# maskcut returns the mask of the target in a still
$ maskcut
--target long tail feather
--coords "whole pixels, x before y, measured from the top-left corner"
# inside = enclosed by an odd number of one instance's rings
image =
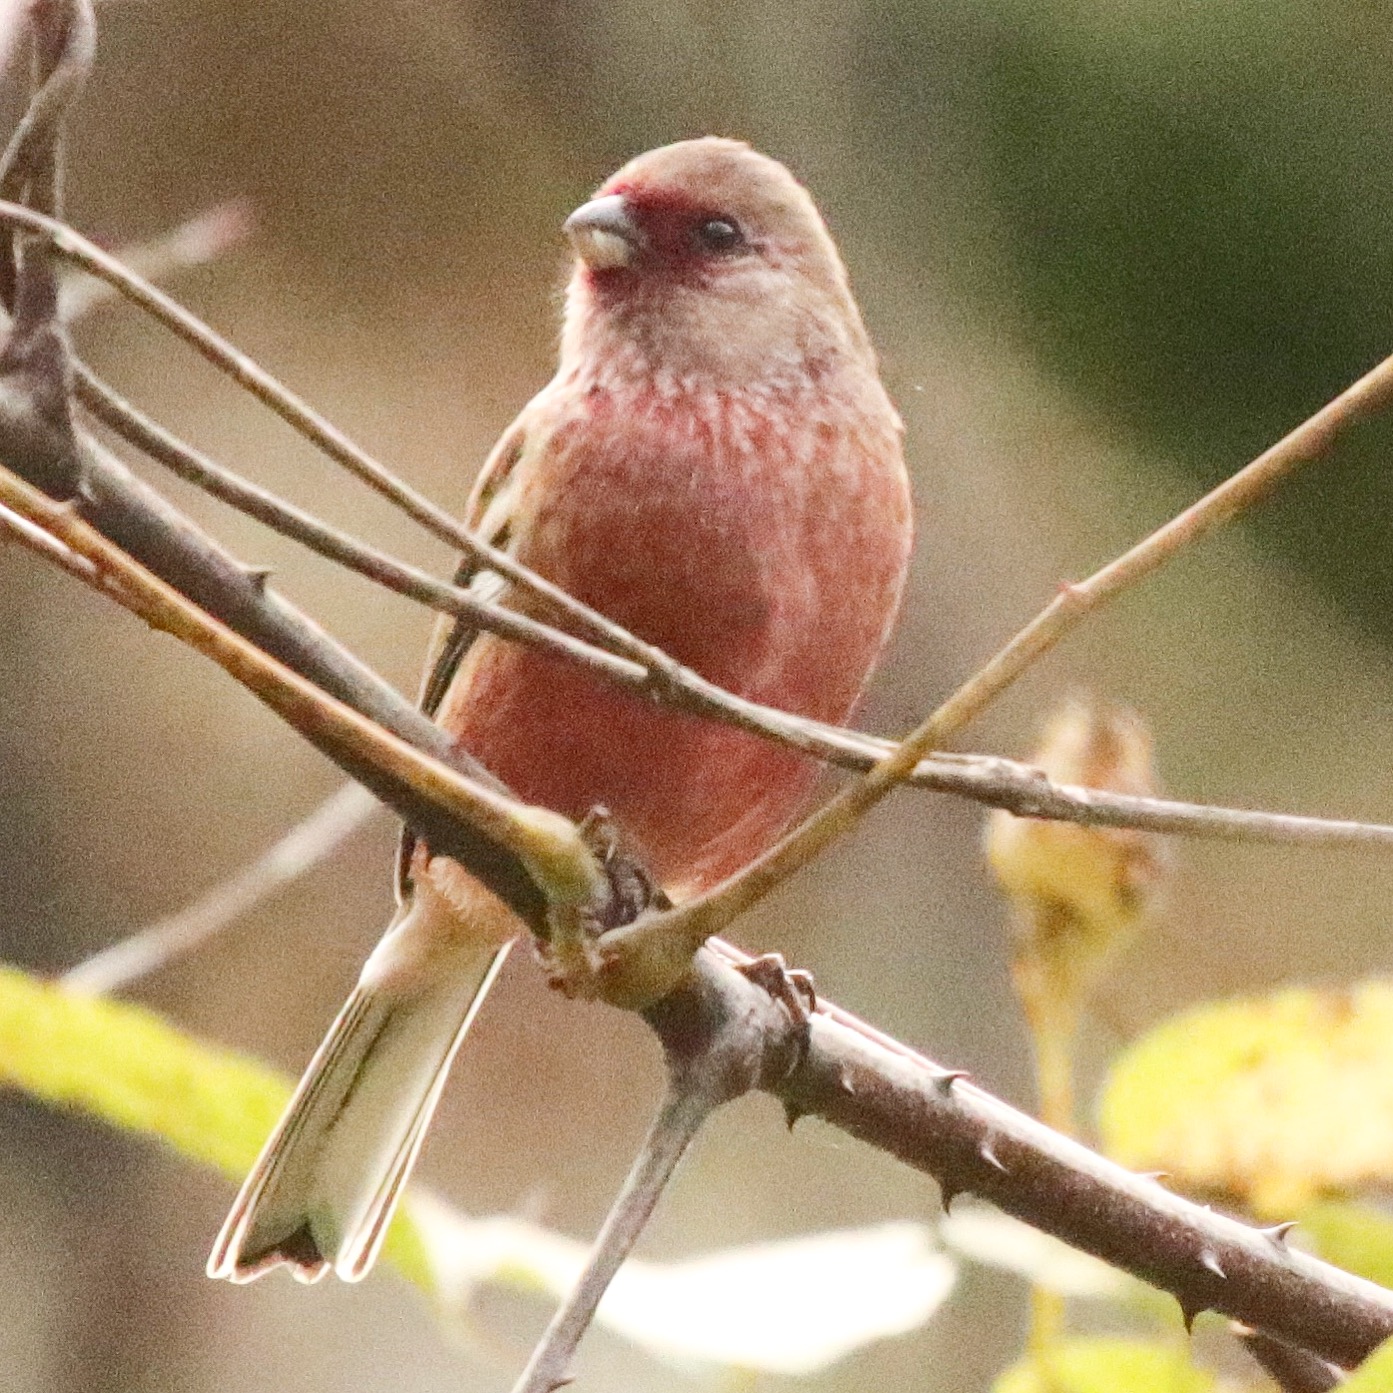
[[[314,1282],[331,1269],[344,1280],[357,1281],[370,1269],[417,1156],[455,1054],[506,953],[495,943],[462,943],[456,933],[443,945],[433,943],[419,900],[385,936],[318,1051],[228,1215],[208,1262],[208,1275],[243,1283],[278,1265],[289,1265],[299,1281]]]

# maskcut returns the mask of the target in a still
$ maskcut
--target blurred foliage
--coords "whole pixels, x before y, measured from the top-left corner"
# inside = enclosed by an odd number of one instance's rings
[[[1393,29],[1386,3],[1219,0],[1212,4],[1155,6],[1111,0],[995,0],[974,7],[901,4],[874,51],[891,63],[895,91],[866,106],[918,175],[910,218],[941,194],[940,170],[917,155],[908,133],[930,124],[945,101],[972,109],[980,180],[1011,269],[996,256],[963,259],[984,302],[1017,300],[1037,352],[1115,424],[1174,458],[1199,483],[1212,486],[1393,350],[1393,160]],[[1371,424],[1328,465],[1291,489],[1254,523],[1271,551],[1299,565],[1382,638],[1393,636],[1393,551],[1384,543],[1393,503],[1393,423]],[[913,78],[941,64],[933,51],[951,41],[960,72],[950,87]]]
[[[733,1249],[674,1264],[629,1263],[606,1297],[598,1321],[667,1360],[805,1375],[819,1371],[869,1342],[915,1329],[935,1313],[954,1287],[957,1264],[937,1248],[926,1226],[900,1222]],[[51,1104],[81,1109],[117,1126],[149,1136],[238,1182],[247,1173],[290,1095],[290,1080],[245,1056],[201,1042],[144,1009],[78,994],[0,966],[0,1084],[12,1084]],[[515,1217],[469,1220],[429,1194],[413,1190],[390,1228],[383,1256],[404,1276],[431,1296],[443,1317],[468,1332],[467,1312],[480,1286],[487,1283],[561,1299],[579,1279],[587,1246]]]
[[[1139,1170],[1165,1169],[1180,1187],[1239,1195],[1259,1214],[1283,1219],[1320,1194],[1393,1179],[1393,984],[1369,981],[1345,990],[1286,989],[1269,997],[1208,1004],[1170,1019],[1131,1046],[1113,1064],[1098,1110],[1104,1148],[1124,1164]]]
[[[213,1167],[240,1184],[289,1099],[292,1085],[283,1075],[241,1054],[203,1044],[140,1007],[74,994],[10,968],[0,967],[0,1083],[16,1086],[51,1104],[81,1108],[117,1126],[156,1138],[191,1160]],[[425,1253],[413,1222],[406,1216],[394,1223],[384,1252],[389,1260],[417,1284],[431,1284]]]
[[[1393,1339],[1380,1347],[1341,1387],[1343,1393],[1393,1393]]]
[[[1007,1370],[994,1384],[993,1393],[1210,1393],[1219,1386],[1212,1375],[1192,1364],[1186,1346],[1102,1337],[1065,1340]]]
[[[1346,1201],[1324,1200],[1305,1205],[1299,1212],[1298,1231],[1302,1240],[1311,1244],[1322,1258],[1374,1282],[1393,1288],[1393,1215],[1372,1205]]]

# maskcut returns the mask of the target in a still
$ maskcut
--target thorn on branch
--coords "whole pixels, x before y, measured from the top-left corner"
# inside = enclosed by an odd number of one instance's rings
[[[979,1144],[978,1153],[981,1159],[995,1170],[1004,1175],[1009,1173],[1007,1166],[998,1156],[995,1151],[996,1139],[989,1135]]]
[[[1285,1250],[1288,1246],[1288,1236],[1297,1225],[1297,1221],[1284,1221],[1275,1225],[1259,1230],[1276,1246]]]
[[[959,1082],[968,1080],[970,1076],[967,1071],[957,1070],[945,1070],[935,1076],[933,1082],[939,1093],[946,1097],[951,1093],[955,1084]]]
[[[763,991],[787,1012],[799,1039],[799,1049],[789,1068],[794,1069],[805,1055],[811,1027],[812,1013],[816,1010],[817,1000],[812,975],[804,970],[788,968],[782,954],[768,952],[737,965],[736,970],[749,981]]]
[[[1206,1248],[1200,1251],[1199,1260],[1201,1266],[1221,1280],[1227,1280],[1227,1275],[1216,1253],[1211,1249]]]

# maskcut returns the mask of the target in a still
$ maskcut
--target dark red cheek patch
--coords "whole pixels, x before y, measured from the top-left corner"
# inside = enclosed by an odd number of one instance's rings
[[[667,262],[700,261],[704,255],[696,239],[697,229],[710,219],[730,216],[683,191],[627,182],[604,186],[601,193],[622,195],[652,252]]]

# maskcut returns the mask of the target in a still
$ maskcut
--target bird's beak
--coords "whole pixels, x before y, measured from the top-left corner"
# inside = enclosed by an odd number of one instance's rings
[[[563,226],[579,258],[591,269],[602,270],[630,265],[638,255],[641,245],[641,235],[623,194],[610,194],[598,197],[582,205],[569,216]]]

